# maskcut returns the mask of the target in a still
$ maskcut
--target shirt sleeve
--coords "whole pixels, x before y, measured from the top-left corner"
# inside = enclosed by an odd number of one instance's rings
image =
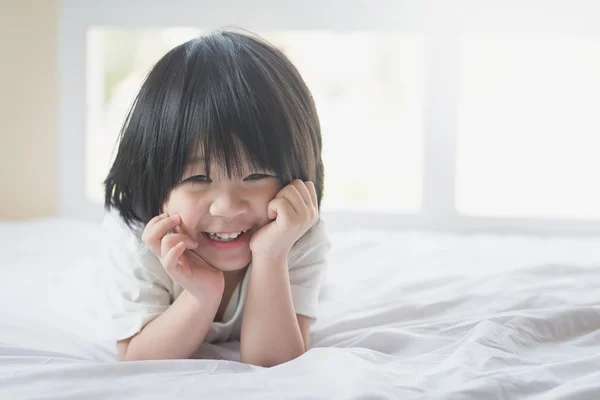
[[[171,305],[173,296],[173,282],[162,266],[159,260],[141,240],[140,232],[132,231],[119,216],[114,213],[109,213],[105,218],[102,225],[104,231],[107,254],[107,265],[103,266],[103,280],[106,310],[105,317],[105,328],[101,330],[101,335],[104,339],[117,341],[132,337],[137,333],[148,323],[163,313]]]
[[[314,320],[318,318],[318,304],[321,280],[324,275],[327,265],[326,258],[331,246],[329,239],[327,235],[325,223],[320,219],[308,232],[295,243],[288,257],[288,264],[292,298],[294,305],[296,314],[303,315]]]

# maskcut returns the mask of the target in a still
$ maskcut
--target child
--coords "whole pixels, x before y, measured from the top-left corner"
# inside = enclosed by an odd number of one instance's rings
[[[280,51],[253,35],[233,31],[219,30],[177,46],[160,59],[150,72],[134,102],[122,130],[116,158],[105,181],[106,230],[111,264],[106,270],[111,318],[111,338],[117,342],[119,360],[193,358],[203,342],[240,340],[240,361],[263,366],[274,366],[299,356],[307,350],[310,324],[317,316],[320,278],[326,265],[326,255],[330,246],[324,226],[318,217],[323,188],[320,127],[312,96],[295,67]]]

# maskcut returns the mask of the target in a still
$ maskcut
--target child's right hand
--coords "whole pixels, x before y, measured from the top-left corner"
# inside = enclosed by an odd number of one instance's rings
[[[151,219],[143,231],[142,239],[159,259],[167,273],[182,287],[196,297],[201,299],[207,296],[222,296],[224,288],[224,277],[223,272],[213,267],[191,250],[197,247],[198,243],[188,236],[182,233],[171,233],[180,224],[182,219],[177,215],[170,216],[165,213]]]

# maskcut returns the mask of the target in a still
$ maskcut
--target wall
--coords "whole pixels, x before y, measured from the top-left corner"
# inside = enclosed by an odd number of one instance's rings
[[[57,214],[57,166],[58,54],[57,37],[59,0],[0,0],[0,46],[2,50],[0,68],[0,219],[20,219],[53,216]]]

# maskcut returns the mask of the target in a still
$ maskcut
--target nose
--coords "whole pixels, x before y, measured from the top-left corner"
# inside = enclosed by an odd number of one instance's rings
[[[209,208],[209,211],[212,216],[226,218],[230,219],[246,213],[248,209],[248,205],[235,190],[224,190],[214,198]]]

